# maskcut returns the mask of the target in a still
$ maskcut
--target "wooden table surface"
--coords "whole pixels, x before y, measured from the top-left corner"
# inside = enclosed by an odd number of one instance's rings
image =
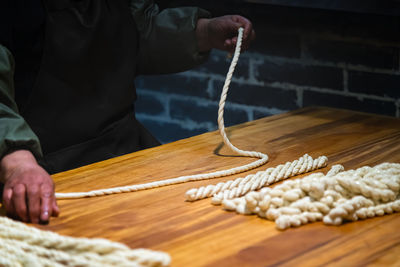
[[[325,172],[334,164],[340,163],[347,169],[387,162],[400,162],[400,119],[328,108],[306,108],[284,114],[269,117],[228,128],[227,132],[233,144],[242,149],[259,151],[270,155],[269,163],[249,172],[229,177],[197,182],[193,182],[138,192],[73,200],[60,200],[61,215],[46,226],[39,228],[77,237],[101,237],[124,243],[133,248],[143,247],[168,252],[172,258],[172,266],[265,266],[274,265],[297,266],[363,266],[367,265],[390,266],[400,266],[400,213],[346,224],[340,226],[327,226],[320,222],[282,231],[277,230],[274,223],[254,216],[245,216],[225,211],[219,206],[212,206],[209,198],[191,203],[185,201],[184,193],[191,188],[241,177],[288,161],[292,161],[307,153],[314,157],[325,155],[329,158],[328,167],[321,170]],[[216,131],[201,135],[54,175],[57,192],[87,191],[97,189],[141,183],[197,173],[211,172],[249,163],[255,159],[234,156],[222,143],[222,139]]]

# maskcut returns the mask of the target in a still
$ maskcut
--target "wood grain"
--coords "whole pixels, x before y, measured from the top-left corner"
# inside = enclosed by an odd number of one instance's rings
[[[400,266],[400,214],[395,214],[347,224],[338,227],[324,225],[320,222],[284,231],[276,230],[274,223],[254,216],[244,216],[222,210],[221,207],[211,205],[208,198],[194,203],[185,202],[184,193],[191,188],[244,176],[297,158],[306,153],[314,157],[325,155],[329,157],[329,166],[340,163],[348,169],[385,162],[400,162],[400,119],[334,109],[313,107],[265,118],[229,128],[228,134],[233,144],[242,149],[260,151],[271,156],[268,164],[244,174],[212,180],[175,185],[151,190],[93,198],[59,201],[62,216],[52,220],[50,224],[41,228],[72,236],[101,237],[125,243],[133,248],[142,247],[166,251],[172,256],[172,266],[264,266],[274,265],[295,266],[364,266],[369,265]],[[57,192],[85,191],[103,188],[141,183],[185,175],[225,169],[251,162],[255,159],[234,156],[221,143],[221,139],[217,132],[212,132],[54,175]]]

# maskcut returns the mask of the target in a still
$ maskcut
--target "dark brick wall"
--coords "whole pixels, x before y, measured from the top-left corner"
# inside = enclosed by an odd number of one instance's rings
[[[229,92],[225,113],[226,124],[231,125],[312,105],[335,107],[400,117],[400,17],[323,10],[248,4],[243,4],[239,1],[233,1],[231,5],[212,5],[210,1],[170,1],[163,7],[178,5],[185,3],[210,9],[215,16],[226,14],[242,14],[252,20],[258,37],[249,50],[240,57]],[[168,142],[208,131],[215,130],[219,97],[230,61],[224,52],[213,50],[207,63],[192,70],[174,75],[139,77],[136,83],[139,97],[136,105],[137,117],[162,142]]]

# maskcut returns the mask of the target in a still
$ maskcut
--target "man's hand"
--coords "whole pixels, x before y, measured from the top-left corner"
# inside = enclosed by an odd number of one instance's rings
[[[59,212],[54,193],[54,186],[51,176],[40,166],[39,166],[31,152],[26,150],[18,150],[3,157],[0,163],[0,180],[4,183],[3,200],[3,204],[7,210],[7,215],[21,220],[25,222],[40,223],[47,223],[51,216],[58,216]]]
[[[237,40],[238,29],[242,27],[244,28],[242,44],[242,51],[246,50],[249,46],[250,42],[255,39],[255,33],[252,27],[252,23],[247,19],[241,16],[237,15],[227,15],[225,16],[208,19],[203,18],[198,20],[197,25],[196,34],[198,42],[198,47],[201,52],[208,51],[213,48],[224,50],[229,52],[233,52],[235,48]]]

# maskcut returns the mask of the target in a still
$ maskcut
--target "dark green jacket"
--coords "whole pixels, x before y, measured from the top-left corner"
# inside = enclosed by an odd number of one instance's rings
[[[209,16],[208,12],[200,9],[187,7],[183,8],[167,9],[160,12],[157,6],[152,1],[146,0],[130,0],[131,13],[137,25],[140,35],[140,47],[138,63],[138,74],[157,74],[178,72],[186,70],[195,66],[205,61],[208,54],[199,53],[195,34],[195,30],[198,18]],[[10,51],[4,46],[0,44],[0,159],[9,152],[19,149],[28,149],[38,158],[42,157],[42,152],[38,138],[18,112],[18,108],[14,100],[14,60]]]

